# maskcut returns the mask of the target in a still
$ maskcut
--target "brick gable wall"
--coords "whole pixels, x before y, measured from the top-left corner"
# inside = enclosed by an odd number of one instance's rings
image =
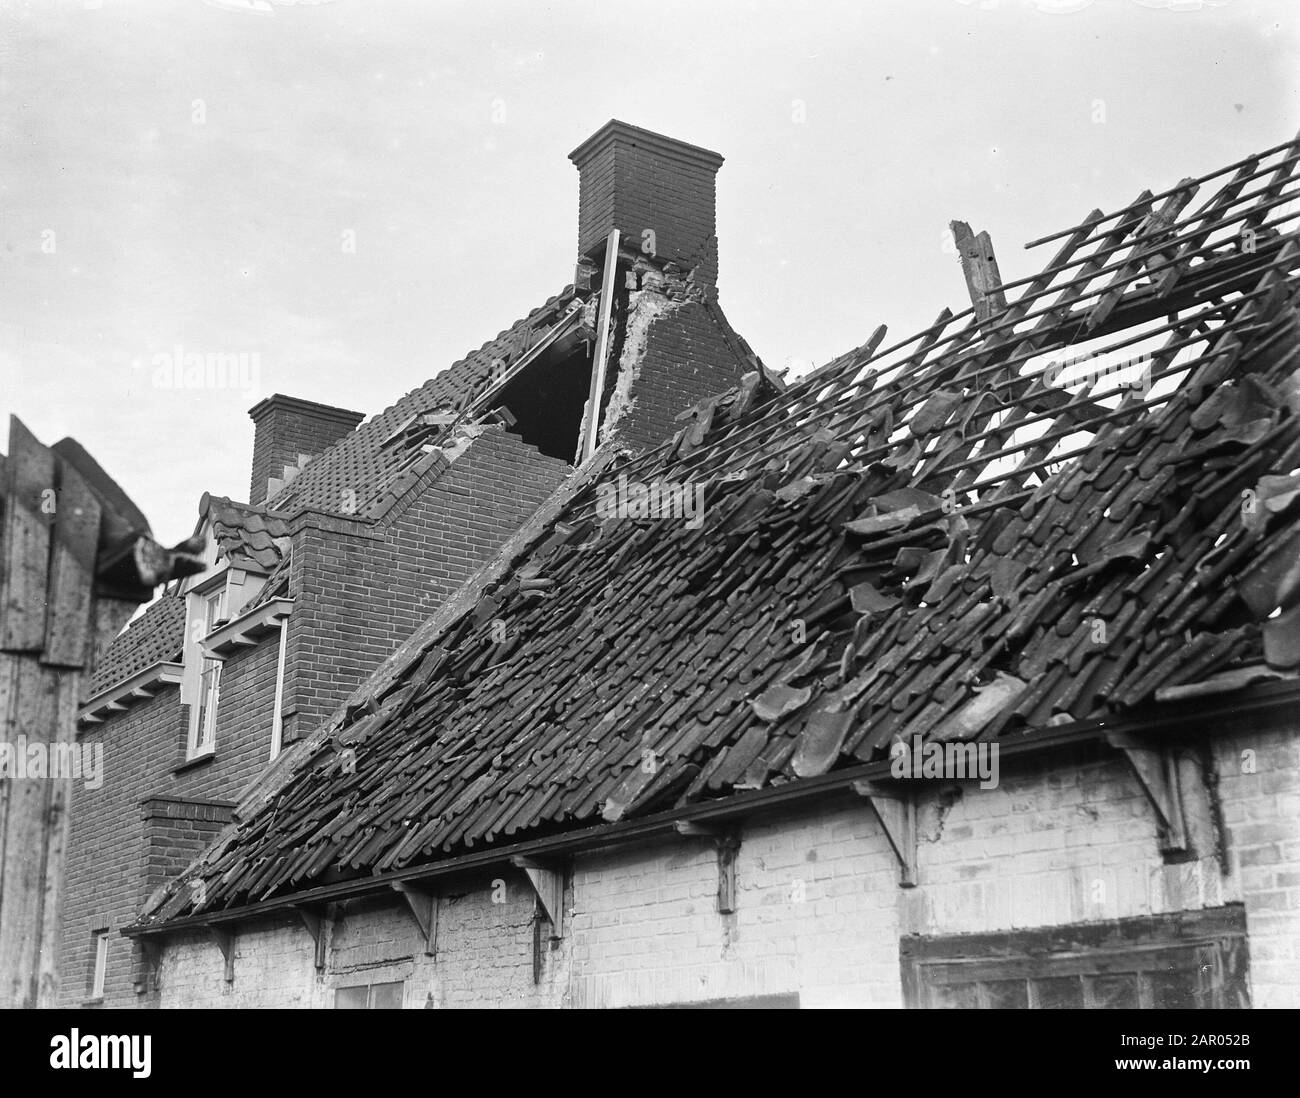
[[[499,427],[487,428],[430,486],[415,485],[391,512],[386,525],[378,529],[322,517],[310,517],[296,536],[290,593],[296,598],[288,655],[287,739],[304,735],[326,717],[511,535],[562,482],[571,469],[564,461],[547,457]]]
[[[566,463],[547,457],[500,428],[489,428],[432,480],[413,484],[380,527],[321,516],[306,516],[294,536],[290,595],[295,599],[286,649],[285,743],[327,715],[533,513],[570,472]],[[164,879],[180,871],[222,828],[223,810],[269,763],[279,639],[278,632],[227,659],[223,667],[215,754],[207,760],[183,764],[189,712],[175,686],[82,733],[80,742],[105,745],[105,779],[99,790],[74,787],[61,967],[61,1004],[74,1006],[86,1000],[93,961],[91,934],[104,926],[111,930],[105,1006],[149,1006],[153,996],[135,993],[142,969],[138,950],[116,932],[133,921],[145,899]]]
[[[629,445],[638,449],[650,449],[686,426],[675,417],[701,400],[723,393],[738,385],[744,374],[754,368],[735,344],[729,341],[703,302],[693,301],[676,304],[650,323],[645,346],[631,390],[634,405],[618,425],[619,436]]]

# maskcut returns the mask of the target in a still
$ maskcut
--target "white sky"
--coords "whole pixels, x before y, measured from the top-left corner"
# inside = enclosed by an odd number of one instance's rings
[[[861,344],[879,322],[897,339],[968,303],[957,260],[941,246],[949,218],[991,231],[1004,280],[1034,273],[1051,256],[1022,242],[1076,223],[1095,205],[1107,210],[1292,137],[1300,125],[1300,4],[1275,0],[914,0],[864,3],[796,2],[516,3],[359,0],[277,7],[273,16],[232,10],[266,0],[0,0],[0,414],[17,413],[44,442],[76,436],[135,499],[165,541],[189,535],[201,491],[246,498],[253,431],[246,409],[275,391],[375,413],[539,304],[571,279],[576,247],[577,174],[566,154],[611,116],[706,146],[727,157],[719,177],[720,298],[732,322],[769,365],[802,367]],[[151,360],[179,344],[188,352],[258,355],[258,388],[180,391],[154,387]],[[344,231],[355,232],[355,254],[342,249]]]

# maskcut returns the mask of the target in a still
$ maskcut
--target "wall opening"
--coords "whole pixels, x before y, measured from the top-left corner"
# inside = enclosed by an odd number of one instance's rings
[[[546,456],[573,462],[591,384],[592,349],[584,340],[568,339],[549,349],[503,385],[492,401],[490,410],[505,411],[507,428]]]

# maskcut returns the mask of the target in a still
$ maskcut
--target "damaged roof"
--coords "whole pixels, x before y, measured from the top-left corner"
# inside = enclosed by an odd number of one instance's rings
[[[219,557],[224,557],[234,566],[251,566],[267,573],[272,572],[287,557],[289,550],[289,516],[277,514],[256,506],[236,502],[224,497],[212,497],[205,494],[199,510],[211,519],[213,537],[217,544]]]
[[[429,444],[432,438],[409,430],[424,418],[442,411],[451,415],[438,425],[445,432],[554,326],[566,318],[578,294],[570,285],[479,348],[405,396],[388,409],[357,427],[308,465],[269,503],[272,509],[287,512],[314,510],[363,518],[384,510],[386,503],[400,496],[437,456],[410,443]]]
[[[1217,676],[1237,686],[1255,675],[1294,675],[1300,660],[1300,321],[1297,316],[1296,143],[1289,143],[1105,215],[1098,210],[1060,235],[1046,268],[908,340],[882,349],[884,331],[774,397],[753,373],[739,390],[696,408],[675,440],[632,460],[599,451],[593,475],[579,474],[464,598],[414,637],[331,722],[301,744],[249,792],[233,829],[145,908],[144,924],[240,906],[321,883],[425,864],[504,840],[609,822],[787,783],[883,757],[897,737],[988,739],[1030,736],[1052,725],[1134,711]],[[647,515],[648,485],[689,489],[677,516],[701,502],[700,521]]]
[[[310,463],[267,505],[252,505],[206,494],[200,502],[200,524],[210,512],[219,554],[236,566],[253,567],[270,575],[270,581],[246,608],[252,608],[284,593],[288,580],[289,522],[295,513],[309,509],[363,519],[379,517],[433,466],[451,464],[437,447],[502,377],[559,324],[574,320],[574,303],[581,300],[570,285],[479,348],[356,429]],[[138,649],[166,650],[171,660],[180,649],[179,635],[184,621],[175,627],[178,643],[171,645],[171,627],[158,610],[156,618],[141,617],[107,649],[95,672],[91,693],[97,693],[141,670],[133,655]],[[150,629],[160,629],[157,638],[143,637]],[[180,615],[184,615],[183,602],[172,599]]]

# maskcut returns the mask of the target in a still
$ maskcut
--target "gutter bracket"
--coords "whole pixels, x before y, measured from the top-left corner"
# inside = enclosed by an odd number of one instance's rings
[[[1106,738],[1111,747],[1123,752],[1144,793],[1156,814],[1159,833],[1160,850],[1162,854],[1182,854],[1188,851],[1187,824],[1180,772],[1174,752],[1166,744],[1154,747],[1127,733],[1108,733]]]
[[[708,838],[713,842],[717,853],[718,879],[717,909],[720,914],[733,914],[737,906],[736,861],[741,842],[739,829],[733,826],[729,827],[710,826],[691,821],[674,821],[674,829],[682,836]]]
[[[392,882],[392,889],[403,897],[424,939],[424,952],[426,956],[436,957],[439,907],[439,893],[405,882]]]
[[[158,988],[158,969],[161,961],[162,949],[162,938],[141,937],[137,939],[140,949],[139,969],[137,969],[134,987],[136,994],[142,994]]]
[[[326,953],[330,916],[310,905],[294,905],[293,910],[298,914],[314,943],[314,967],[319,973],[326,968]]]
[[[911,888],[917,886],[917,847],[916,798],[911,792],[903,792],[883,783],[866,780],[852,782],[853,791],[867,801],[878,819],[900,865],[900,888]]]
[[[224,977],[226,983],[234,983],[234,968],[235,934],[212,924],[207,924],[206,929],[221,951],[224,961]]]
[[[511,863],[525,872],[551,924],[551,940],[563,939],[563,918],[564,874],[552,864],[547,864],[526,856],[511,856]]]

